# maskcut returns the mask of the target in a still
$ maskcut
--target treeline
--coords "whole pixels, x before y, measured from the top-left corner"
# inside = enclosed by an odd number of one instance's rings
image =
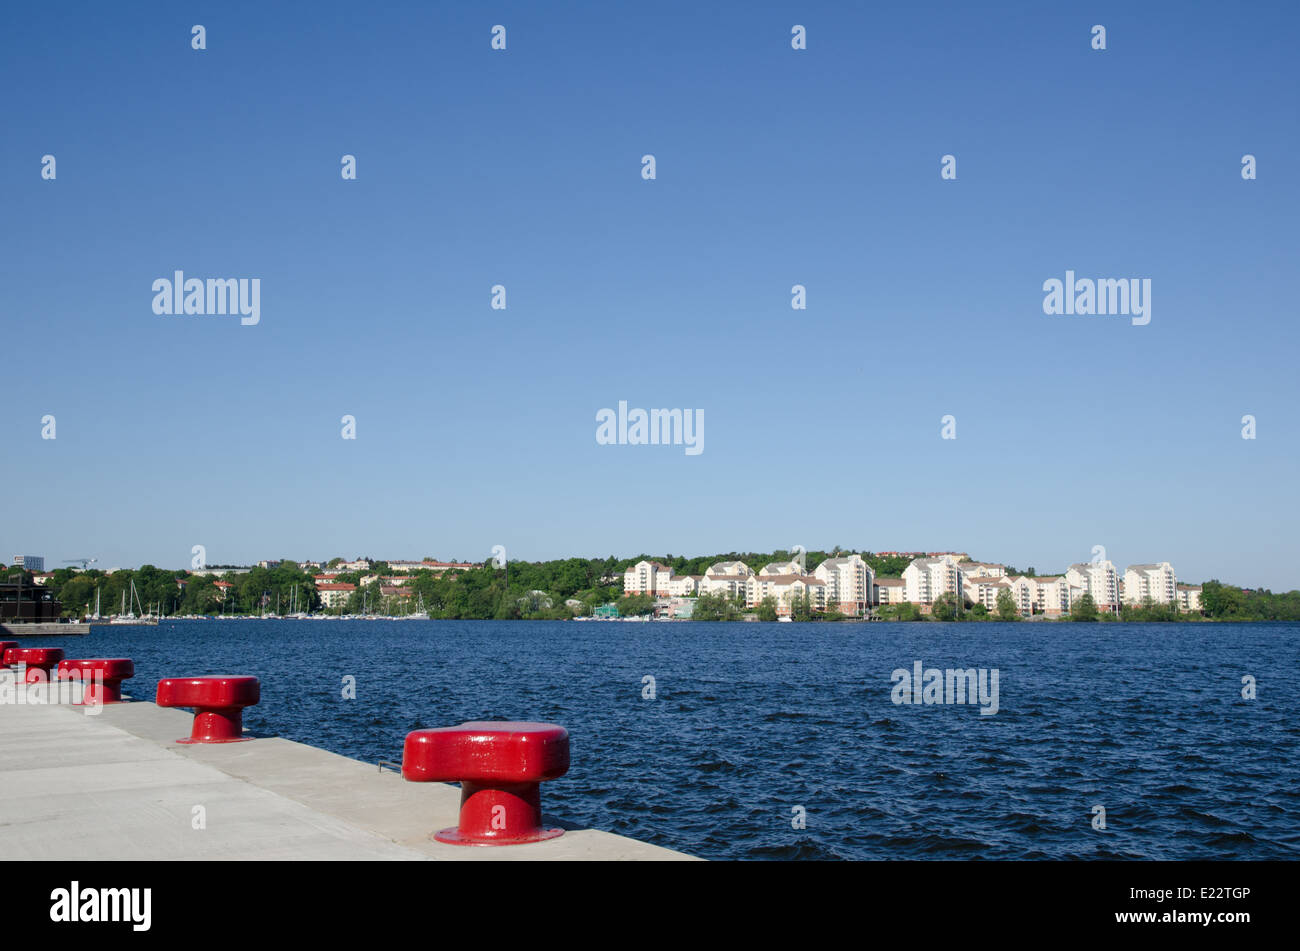
[[[244,573],[230,573],[219,576],[198,576],[181,569],[161,569],[151,565],[109,573],[95,569],[80,571],[64,568],[54,571],[46,585],[62,604],[62,614],[67,617],[79,618],[95,611],[97,594],[101,615],[118,614],[126,603],[127,611],[151,613],[160,611],[166,615],[232,613],[248,614],[275,611],[277,603],[281,612],[287,612],[296,592],[297,610],[309,611],[318,608],[320,603],[310,573],[288,561],[270,569],[255,567]],[[216,583],[219,579],[234,585],[223,595]],[[18,568],[7,572],[6,581],[18,581]],[[33,584],[32,573],[23,572],[24,584]],[[133,581],[138,603],[133,602],[129,592]]]
[[[1266,589],[1246,589],[1223,584],[1216,580],[1203,583],[1200,603],[1206,616],[1219,620],[1252,620],[1291,621],[1300,620],[1300,591],[1293,590],[1285,593],[1275,594]]]

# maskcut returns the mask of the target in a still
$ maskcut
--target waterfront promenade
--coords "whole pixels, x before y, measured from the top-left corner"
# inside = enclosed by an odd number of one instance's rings
[[[281,738],[258,738],[234,744],[186,745],[173,742],[189,734],[193,716],[182,710],[161,708],[145,701],[101,706],[95,716],[70,705],[0,704],[0,819],[6,858],[33,860],[684,860],[691,856],[602,831],[572,828],[561,819],[547,815],[547,823],[568,829],[562,837],[526,845],[472,848],[430,840],[430,832],[456,825],[461,791],[448,783],[410,783],[392,771]]]

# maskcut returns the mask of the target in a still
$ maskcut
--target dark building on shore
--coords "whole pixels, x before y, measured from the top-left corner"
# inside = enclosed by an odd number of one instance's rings
[[[50,622],[59,620],[62,610],[62,603],[54,597],[54,593],[42,586],[28,584],[8,583],[0,583],[0,622]]]

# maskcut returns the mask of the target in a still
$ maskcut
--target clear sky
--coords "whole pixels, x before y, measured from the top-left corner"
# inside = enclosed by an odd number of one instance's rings
[[[1300,5],[1293,3],[526,3],[467,4],[35,4],[6,11],[0,38],[0,326],[2,553],[184,568],[199,543],[212,563],[338,556],[486,558],[499,543],[512,559],[810,548],[959,550],[1043,572],[1088,559],[1099,543],[1117,565],[1169,559],[1182,580],[1300,588],[1297,284],[1300,208]],[[261,320],[154,315],[152,283],[180,269],[189,277],[260,279]],[[1043,314],[1044,281],[1077,276],[1151,280],[1151,321]],[[596,444],[596,412],[628,405],[704,410],[704,448]],[[494,24],[507,27],[506,51],[489,48]],[[191,49],[191,25],[205,25],[207,50]],[[807,27],[807,50],[791,49],[792,25]],[[357,180],[340,177],[342,155],[356,155]],[[489,307],[493,284],[507,287],[506,310]],[[795,283],[807,286],[807,310],[790,308]],[[943,155],[956,156],[957,180],[940,179]],[[1105,25],[1107,50],[1091,49],[1093,24]],[[1257,157],[1257,181],[1240,175],[1246,153]],[[356,440],[341,439],[343,415],[356,417]],[[641,178],[644,154],[656,156],[656,180]],[[1256,417],[1257,439],[1241,438],[1243,415]],[[56,439],[42,439],[43,416],[54,415]],[[940,438],[949,413],[958,438]]]

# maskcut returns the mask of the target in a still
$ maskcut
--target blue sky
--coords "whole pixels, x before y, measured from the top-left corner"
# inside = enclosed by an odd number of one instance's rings
[[[1183,579],[1298,588],[1297,274],[1299,10],[1294,4],[904,4],[888,10],[837,4],[413,4],[405,8],[248,4],[46,5],[8,14],[0,41],[4,136],[0,142],[0,378],[8,398],[0,429],[7,512],[0,524],[0,553],[185,567],[196,543],[216,562],[356,555],[485,559],[498,543],[515,559],[817,547],[954,550],[1045,571],[1088,559],[1098,543],[1118,565],[1169,559]],[[1070,269],[1080,276],[1151,279],[1153,320],[1044,316],[1042,283]],[[190,277],[260,278],[262,321],[154,315],[152,282],[180,268]],[[598,446],[595,413],[619,403],[705,410],[705,452],[688,458],[680,446]],[[340,179],[341,155],[357,156],[357,181]],[[956,155],[957,181],[939,179],[942,155]],[[807,27],[808,50],[790,49],[791,25]],[[1258,157],[1258,180],[1241,180],[1244,153]],[[807,286],[808,310],[790,309],[794,283]],[[507,26],[507,50],[490,50],[490,29]],[[194,23],[207,27],[207,50],[189,48]],[[488,307],[495,283],[507,287],[507,310]],[[1241,439],[1242,415],[1257,417],[1258,439]],[[57,180],[41,180],[42,155],[56,156]],[[657,180],[640,178],[644,153],[656,155]],[[357,440],[340,438],[342,415],[356,416]],[[1107,50],[1089,47],[1096,23],[1107,26]],[[957,439],[939,438],[943,415],[956,416]],[[57,439],[40,438],[44,415],[56,416]]]

